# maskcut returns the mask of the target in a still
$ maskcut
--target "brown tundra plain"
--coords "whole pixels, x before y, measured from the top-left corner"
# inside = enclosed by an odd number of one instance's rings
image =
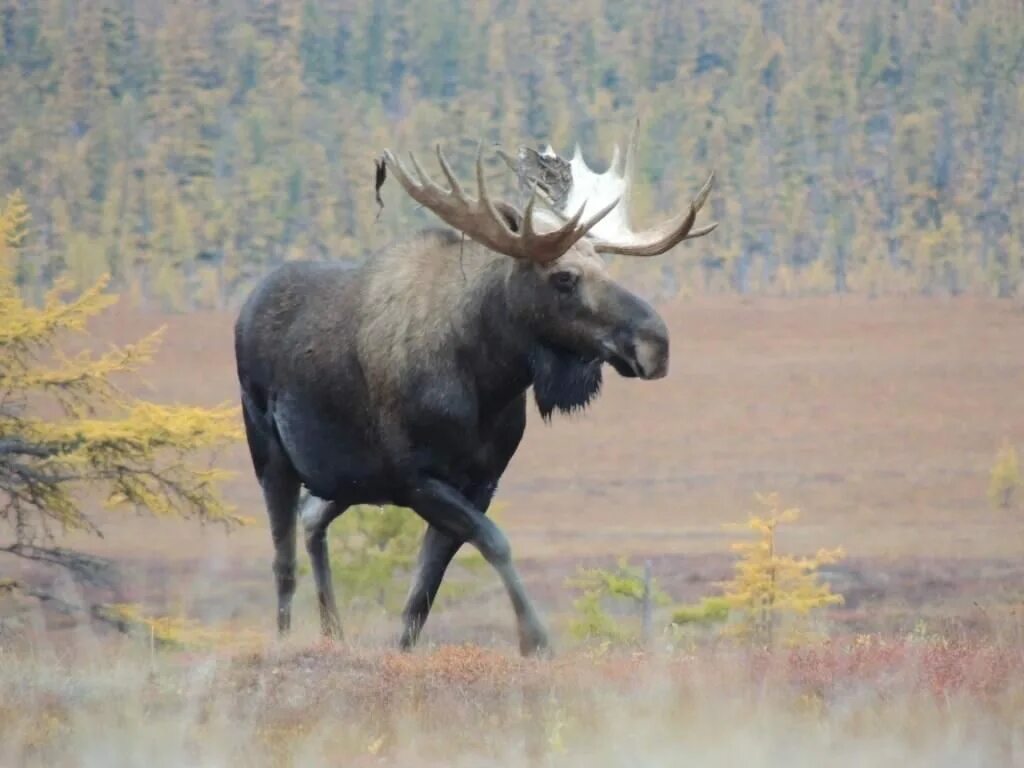
[[[607,378],[604,394],[586,414],[545,424],[532,412],[525,440],[498,492],[501,521],[556,640],[552,659],[520,660],[501,583],[489,570],[468,569],[474,587],[439,604],[412,655],[392,651],[401,621],[396,610],[344,610],[345,643],[320,642],[310,575],[301,574],[292,637],[281,643],[274,636],[270,536],[243,444],[214,459],[234,473],[226,494],[252,524],[232,529],[98,511],[105,538],[73,536],[59,543],[110,563],[108,577],[72,585],[39,564],[15,563],[14,578],[69,603],[128,603],[150,616],[178,617],[185,643],[164,645],[155,631],[125,633],[52,604],[0,597],[0,765],[781,765],[1024,766],[1024,498],[999,508],[988,500],[989,477],[1001,445],[1024,445],[1024,311],[1010,300],[899,298],[721,298],[678,299],[661,307],[673,339],[671,374],[656,383]],[[844,602],[817,615],[818,635],[798,645],[758,649],[705,636],[684,639],[658,630],[648,645],[576,643],[565,629],[574,609],[568,580],[580,566],[608,566],[621,556],[650,563],[655,579],[676,604],[711,595],[733,569],[735,533],[724,528],[757,512],[754,494],[771,490],[802,513],[779,534],[779,546],[798,555],[841,545],[846,555],[826,575]],[[157,400],[217,404],[237,397],[231,345],[232,313],[214,311],[167,316],[117,307],[90,327],[97,338],[125,343],[162,324],[169,326],[157,359],[133,385]],[[210,642],[187,643],[189,632]]]

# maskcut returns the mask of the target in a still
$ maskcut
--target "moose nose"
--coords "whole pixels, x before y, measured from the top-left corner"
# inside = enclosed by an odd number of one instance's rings
[[[652,313],[637,330],[635,345],[636,364],[640,377],[644,379],[658,379],[663,377],[668,373],[669,353],[669,340],[667,327],[662,319],[656,313]]]

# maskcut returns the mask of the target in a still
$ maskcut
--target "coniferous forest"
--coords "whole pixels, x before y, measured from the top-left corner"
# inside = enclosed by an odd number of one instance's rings
[[[143,305],[169,309],[234,306],[258,276],[283,260],[303,258],[361,259],[385,242],[431,220],[388,181],[381,212],[374,198],[374,161],[386,147],[425,154],[440,140],[462,174],[468,173],[478,140],[507,148],[548,143],[566,155],[578,141],[591,165],[604,166],[636,115],[641,121],[637,209],[646,222],[686,202],[712,168],[718,180],[708,207],[720,230],[650,264],[612,265],[657,291],[796,294],[829,292],[1018,295],[1024,288],[1024,8],[1018,0],[646,0],[642,2],[523,0],[4,0],[0,5],[0,192],[25,196],[35,229],[21,256],[19,282],[38,296],[62,274],[82,289],[109,272],[115,286]],[[495,188],[513,193],[510,174],[491,156]]]

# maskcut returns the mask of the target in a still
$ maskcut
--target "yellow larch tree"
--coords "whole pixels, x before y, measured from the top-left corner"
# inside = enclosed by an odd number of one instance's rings
[[[737,542],[731,548],[740,554],[733,579],[720,585],[724,591],[722,598],[737,620],[728,627],[730,631],[753,642],[769,646],[773,644],[785,617],[805,617],[815,609],[842,603],[842,596],[832,593],[830,586],[819,579],[818,568],[835,562],[843,556],[842,549],[819,550],[814,557],[803,558],[780,554],[777,543],[777,530],[780,525],[796,521],[800,512],[794,508],[782,508],[777,494],[759,495],[755,498],[767,509],[764,516],[752,515],[742,527],[757,535],[753,540]],[[786,627],[789,638],[799,637],[799,629],[793,625]]]
[[[8,525],[14,537],[8,551],[51,540],[56,533],[72,530],[99,531],[80,503],[84,493],[100,488],[108,505],[140,509],[156,515],[182,515],[210,521],[236,522],[237,518],[218,490],[223,472],[201,466],[196,456],[241,438],[236,409],[226,406],[211,408],[157,404],[134,398],[117,387],[111,377],[136,371],[151,358],[159,342],[159,331],[131,345],[111,348],[99,354],[62,355],[57,345],[67,334],[82,334],[88,321],[115,303],[118,298],[105,292],[105,277],[72,300],[63,298],[69,287],[59,281],[38,307],[23,300],[16,282],[17,256],[29,233],[29,210],[20,195],[11,195],[0,206],[0,523]]]

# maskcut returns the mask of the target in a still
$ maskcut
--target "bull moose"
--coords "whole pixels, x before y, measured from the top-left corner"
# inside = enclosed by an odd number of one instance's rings
[[[687,239],[707,234],[716,226],[693,227],[710,189],[713,173],[688,208],[656,228],[632,230],[627,203],[635,165],[637,129],[635,125],[622,162],[618,152],[606,173],[591,172],[577,149],[560,190],[527,173],[530,195],[523,210],[489,196],[484,176],[482,144],[476,159],[477,199],[466,194],[438,145],[437,159],[448,189],[431,179],[411,154],[412,174],[387,150],[382,161],[407,194],[452,228],[424,230],[352,267],[337,263],[291,262],[266,275],[244,304],[235,326],[235,351],[248,446],[268,511],[273,542],[279,634],[288,633],[295,583],[297,522],[301,522],[316,584],[323,634],[340,637],[341,628],[333,592],[326,542],[326,527],[351,505],[386,503],[411,508],[428,523],[403,617],[402,649],[415,645],[450,561],[464,542],[472,543],[500,576],[514,607],[521,653],[527,655],[547,648],[547,634],[513,564],[508,539],[486,513],[497,486],[525,431],[529,387],[542,417],[582,409],[599,393],[605,362],[626,378],[658,379],[668,372],[669,342],[666,324],[649,304],[610,279],[600,253],[655,257]],[[559,159],[549,149],[540,159]]]

